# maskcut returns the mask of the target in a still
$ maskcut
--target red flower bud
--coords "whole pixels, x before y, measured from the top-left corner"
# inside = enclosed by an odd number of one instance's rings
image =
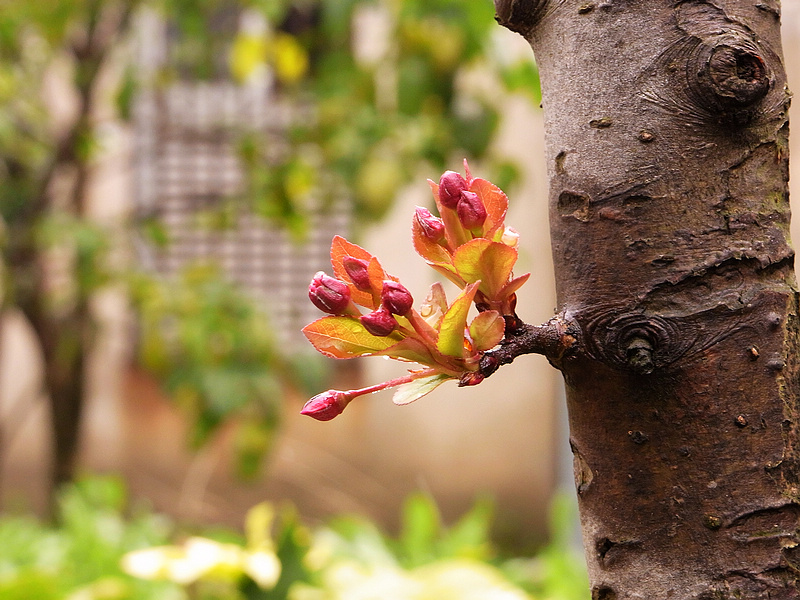
[[[472,231],[481,228],[487,217],[487,211],[480,198],[476,193],[468,191],[462,191],[456,208],[459,219],[464,228]]]
[[[340,414],[353,398],[344,392],[336,390],[329,390],[311,398],[304,406],[301,411],[301,414],[309,416],[320,421],[328,421]]]
[[[464,372],[461,376],[458,385],[459,387],[472,386],[480,384],[486,377],[483,373],[475,371],[477,372]]]
[[[425,236],[430,240],[438,243],[445,239],[445,227],[442,219],[434,216],[428,209],[421,207],[416,207],[415,218]]]
[[[383,337],[390,335],[398,325],[396,320],[389,310],[384,305],[369,314],[361,316],[360,320],[366,330],[371,334],[376,336]]]
[[[455,209],[459,202],[461,193],[469,188],[466,179],[458,173],[453,171],[447,171],[440,177],[439,188],[439,197],[441,204],[448,208]]]
[[[308,294],[311,301],[316,307],[324,312],[336,315],[343,314],[351,302],[350,290],[345,283],[333,277],[329,276],[322,271],[318,271],[314,276],[309,286]]]
[[[362,291],[371,291],[371,286],[368,271],[368,263],[364,260],[349,256],[345,256],[342,261],[345,271],[352,281],[356,288]]]
[[[390,280],[384,280],[381,295],[381,301],[383,306],[393,314],[404,316],[411,310],[413,303],[413,299],[409,291],[401,283]]]

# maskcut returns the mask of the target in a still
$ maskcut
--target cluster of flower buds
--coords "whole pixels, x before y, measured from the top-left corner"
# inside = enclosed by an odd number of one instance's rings
[[[348,315],[356,317],[370,334],[380,337],[389,336],[399,325],[395,315],[406,316],[412,308],[413,299],[409,291],[400,283],[392,279],[384,279],[380,285],[379,306],[363,316],[353,301],[348,284],[321,271],[312,279],[308,292],[311,302],[322,311],[334,315]],[[370,280],[366,261],[347,255],[341,263],[355,289],[362,292],[372,292],[374,286]]]
[[[418,253],[435,269],[462,288],[477,281],[481,283],[475,302],[478,307],[498,310],[511,323],[518,322],[514,314],[516,291],[528,279],[529,274],[514,278],[511,272],[518,256],[519,233],[504,223],[508,207],[508,199],[500,189],[484,179],[473,178],[465,160],[465,176],[453,171],[446,171],[437,183],[429,181],[440,217],[434,216],[427,208],[417,207],[412,225],[414,247]]]
[[[449,304],[442,286],[436,282],[417,312],[409,290],[384,270],[377,258],[362,248],[339,236],[332,240],[331,255],[334,277],[318,271],[309,285],[309,298],[316,307],[329,315],[306,326],[302,331],[317,350],[333,358],[379,355],[416,363],[422,367],[400,378],[358,390],[329,390],[312,398],[301,412],[320,420],[329,420],[341,413],[354,397],[396,386],[395,403],[406,404],[428,393],[445,381],[455,379],[462,385],[475,385],[484,380],[478,366],[483,353],[497,345],[519,323],[515,314],[516,292],[529,276],[513,277],[512,270],[517,258],[518,234],[504,222],[508,204],[506,195],[487,180],[472,178],[465,161],[466,176],[450,171],[442,175],[439,184],[430,182],[439,216],[422,207],[416,209],[412,225],[414,247],[427,263],[461,288],[460,294]],[[479,314],[468,323],[468,312],[474,303]]]

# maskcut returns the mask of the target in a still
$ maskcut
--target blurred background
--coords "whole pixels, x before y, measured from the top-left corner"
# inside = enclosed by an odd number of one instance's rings
[[[361,399],[332,423],[320,423],[298,415],[306,398],[329,387],[360,387],[401,374],[404,366],[377,359],[334,361],[316,355],[299,330],[320,315],[307,299],[307,284],[316,270],[329,270],[330,237],[340,234],[372,251],[421,300],[435,277],[410,245],[410,224],[415,205],[433,207],[427,182],[468,159],[473,174],[494,181],[511,197],[508,222],[522,234],[517,273],[533,272],[520,294],[519,315],[529,323],[544,322],[555,305],[547,222],[547,184],[537,70],[525,40],[495,25],[491,3],[448,0],[36,0],[0,4],[0,548],[29,547],[29,554],[0,551],[0,590],[3,598],[395,598],[450,597],[432,582],[406,594],[338,592],[306,560],[321,532],[372,550],[356,557],[364,565],[379,556],[408,573],[437,561],[470,558],[473,575],[490,566],[508,597],[587,598],[570,509],[555,497],[574,494],[560,378],[541,356],[524,357],[474,389],[444,386],[411,406],[395,407],[387,393]],[[242,538],[247,513],[261,502],[291,508],[272,529],[283,570],[280,586],[245,569],[224,576],[227,587],[210,588],[151,570],[151,578],[171,580],[173,588],[142,588],[118,560],[130,549],[183,541],[191,530],[247,548],[255,534]],[[783,2],[784,45],[790,84],[799,70],[800,1]],[[341,526],[340,515],[358,515],[360,527]],[[290,578],[291,564],[306,565]]]

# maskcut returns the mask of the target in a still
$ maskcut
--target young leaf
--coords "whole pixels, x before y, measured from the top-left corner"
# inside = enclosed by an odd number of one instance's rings
[[[378,304],[373,296],[370,292],[359,290],[353,283],[343,264],[344,259],[349,256],[362,260],[369,264],[374,259],[377,263],[377,258],[361,247],[348,241],[344,238],[338,235],[333,238],[331,248],[331,262],[334,273],[337,278],[347,283],[350,288],[352,298],[355,303],[373,310],[377,308]],[[385,277],[385,272],[381,278],[381,282]],[[383,272],[382,268],[379,269]]]
[[[460,288],[463,288],[467,282],[461,277],[452,264],[443,264],[431,264],[430,266],[436,271],[445,277]]]
[[[374,336],[367,331],[359,320],[349,317],[332,316],[322,318],[304,327],[302,331],[314,347],[323,354],[330,357],[344,359],[379,352],[385,350],[398,342],[399,338],[395,335],[380,337]]]
[[[436,282],[431,285],[430,291],[420,307],[420,313],[423,319],[430,325],[438,330],[442,318],[448,307],[444,288],[440,282]]]
[[[481,282],[476,282],[466,286],[462,292],[454,301],[445,314],[440,325],[439,337],[437,343],[437,350],[444,355],[461,358],[465,354],[464,335],[468,313],[475,295]]]
[[[452,262],[452,256],[443,246],[427,237],[418,221],[415,218],[412,222],[412,238],[415,251],[424,259],[428,262],[433,264],[446,263],[448,264]]]
[[[500,291],[500,296],[504,297],[508,297],[522,287],[527,281],[530,277],[531,273],[526,273],[509,281]]]
[[[502,231],[508,207],[508,198],[502,190],[490,182],[484,179],[476,178],[471,181],[469,189],[480,197],[487,211],[487,218],[483,225],[483,236],[489,238],[498,230]]]
[[[389,280],[398,281],[398,279],[386,273],[380,264],[377,258],[373,257],[369,262],[368,269],[368,274],[370,282],[370,285],[373,291],[373,299],[374,305],[370,308],[378,308],[381,304],[381,294],[384,280],[391,279]]]
[[[480,280],[482,292],[491,299],[497,298],[500,290],[507,284],[518,255],[515,249],[498,242],[494,242],[483,238],[477,238],[460,247],[454,255],[453,263],[458,273],[466,282],[471,283]]]
[[[485,351],[494,347],[503,339],[505,328],[505,321],[498,311],[490,310],[478,314],[469,326],[469,333],[474,345],[475,349],[479,351]]]
[[[386,356],[397,359],[410,361],[425,365],[434,365],[435,361],[429,349],[421,342],[413,338],[406,338],[385,349],[375,353],[375,355]]]
[[[449,379],[454,379],[450,375],[439,373],[407,383],[397,388],[393,397],[393,402],[397,405],[404,405],[409,404],[424,396]]]

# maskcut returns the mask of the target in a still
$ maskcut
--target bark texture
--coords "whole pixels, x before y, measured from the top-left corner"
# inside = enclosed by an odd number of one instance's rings
[[[559,364],[566,382],[577,490],[593,600],[659,599],[800,599],[800,410],[798,385],[800,325],[789,234],[787,120],[789,98],[782,61],[777,0],[496,0],[499,22],[529,39],[540,67],[550,181],[550,213],[559,310],[573,325],[577,342]]]

